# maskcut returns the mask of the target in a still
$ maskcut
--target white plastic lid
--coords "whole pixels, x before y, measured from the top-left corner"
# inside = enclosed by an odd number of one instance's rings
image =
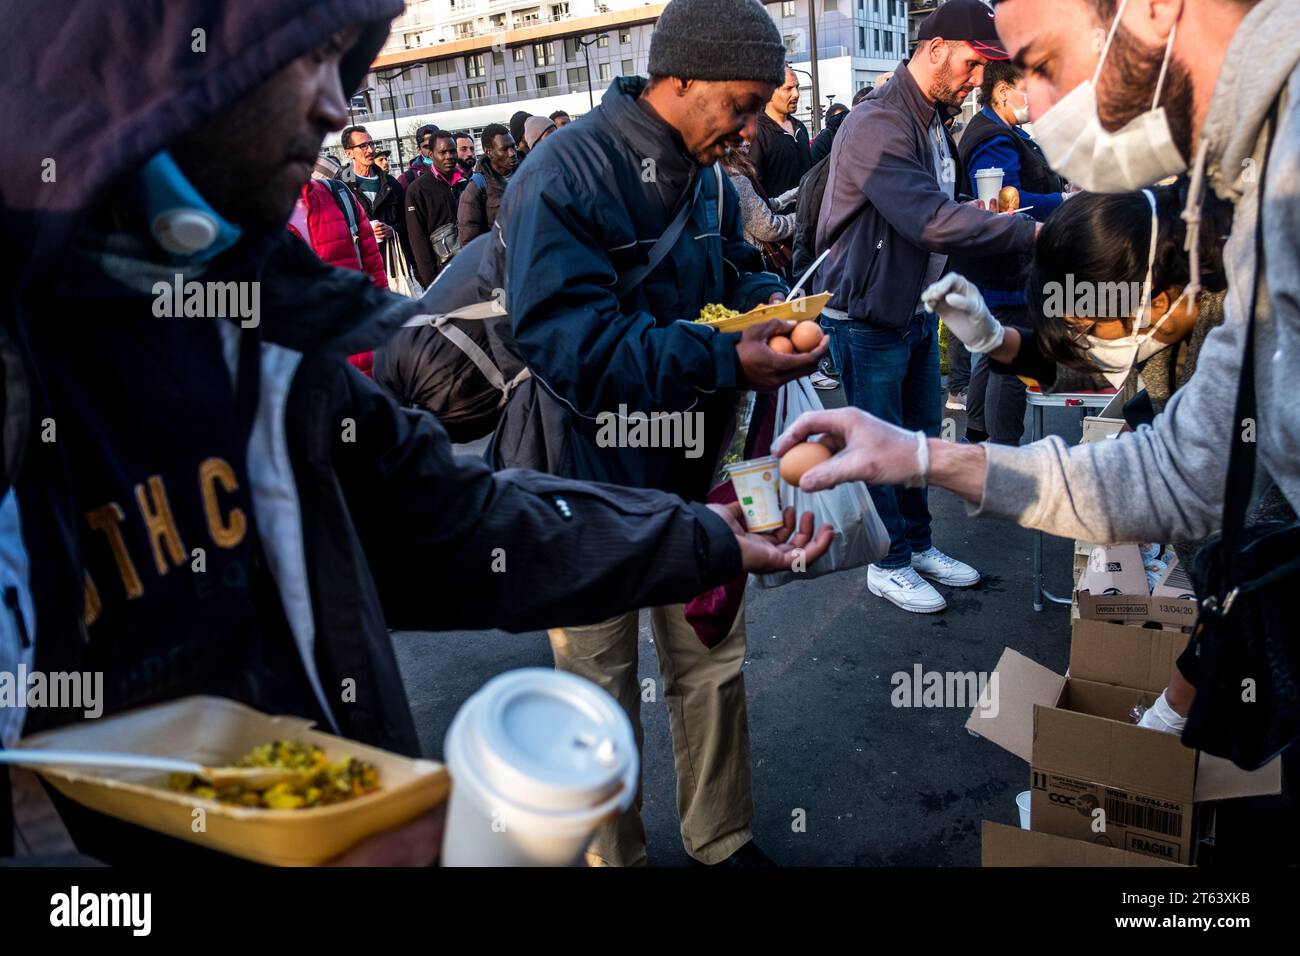
[[[161,246],[170,253],[178,255],[191,255],[206,249],[218,238],[218,226],[213,217],[202,210],[189,208],[169,210],[155,217],[152,224],[152,232]]]
[[[594,807],[619,788],[636,754],[631,723],[612,697],[587,680],[568,673],[540,668],[514,670],[490,680],[468,703],[463,739],[467,756],[473,761],[484,783],[514,804],[545,810],[568,812]]]

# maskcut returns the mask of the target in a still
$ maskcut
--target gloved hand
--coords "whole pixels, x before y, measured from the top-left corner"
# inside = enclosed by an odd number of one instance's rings
[[[921,299],[927,310],[940,316],[950,331],[973,353],[984,354],[995,350],[1004,342],[1005,330],[1001,323],[991,314],[977,288],[967,278],[955,273],[948,273],[923,291]]]
[[[1146,711],[1138,722],[1138,726],[1163,732],[1181,735],[1186,724],[1186,718],[1180,715],[1171,707],[1167,701],[1165,692],[1162,692],[1152,706]]]

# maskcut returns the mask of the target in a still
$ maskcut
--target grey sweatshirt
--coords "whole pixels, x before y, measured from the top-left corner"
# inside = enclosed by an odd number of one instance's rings
[[[729,173],[729,177],[738,194],[743,225],[744,239],[752,245],[756,245],[756,240],[776,242],[790,238],[793,234],[795,226],[795,214],[777,214],[769,204],[759,196],[748,177],[740,173]]]
[[[1258,174],[1267,151],[1264,224],[1265,270],[1256,315],[1257,492],[1271,480],[1294,509],[1300,509],[1300,408],[1295,403],[1300,374],[1300,114],[1300,19],[1294,15],[1294,0],[1261,0],[1234,33],[1211,101],[1204,131],[1207,180],[1220,196],[1235,203],[1233,230],[1224,252],[1229,282],[1223,325],[1207,336],[1194,376],[1172,398],[1155,423],[1112,441],[1071,447],[1055,436],[1020,448],[987,445],[988,467],[982,503],[971,514],[1008,518],[1026,526],[1094,542],[1172,541],[1200,538],[1220,528],[1229,451],[1246,425],[1233,421],[1252,285],[1256,273],[1255,231],[1259,216]],[[1265,119],[1280,96],[1279,124],[1269,143]]]

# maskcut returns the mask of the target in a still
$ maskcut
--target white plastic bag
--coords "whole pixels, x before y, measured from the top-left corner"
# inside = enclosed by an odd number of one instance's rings
[[[763,588],[775,588],[791,582],[867,565],[885,556],[889,549],[889,537],[877,513],[865,483],[852,481],[817,493],[807,493],[782,481],[781,486],[782,507],[793,505],[797,518],[805,512],[812,512],[815,518],[814,529],[828,523],[834,528],[834,538],[827,552],[802,571],[785,571],[754,576],[756,583]],[[779,435],[803,412],[824,410],[809,378],[804,377],[784,385],[778,397],[774,434]]]
[[[381,244],[381,252],[384,260],[389,290],[408,297],[418,299],[424,295],[424,288],[419,284],[413,268],[401,246],[399,239],[395,233],[392,237]]]

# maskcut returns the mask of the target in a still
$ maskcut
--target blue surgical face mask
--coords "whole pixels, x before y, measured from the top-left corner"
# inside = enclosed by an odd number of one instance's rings
[[[154,155],[141,169],[135,185],[139,200],[145,212],[151,235],[158,244],[178,264],[198,265],[210,261],[237,243],[243,233],[238,226],[224,219],[198,192],[185,176],[170,154],[164,150]]]

